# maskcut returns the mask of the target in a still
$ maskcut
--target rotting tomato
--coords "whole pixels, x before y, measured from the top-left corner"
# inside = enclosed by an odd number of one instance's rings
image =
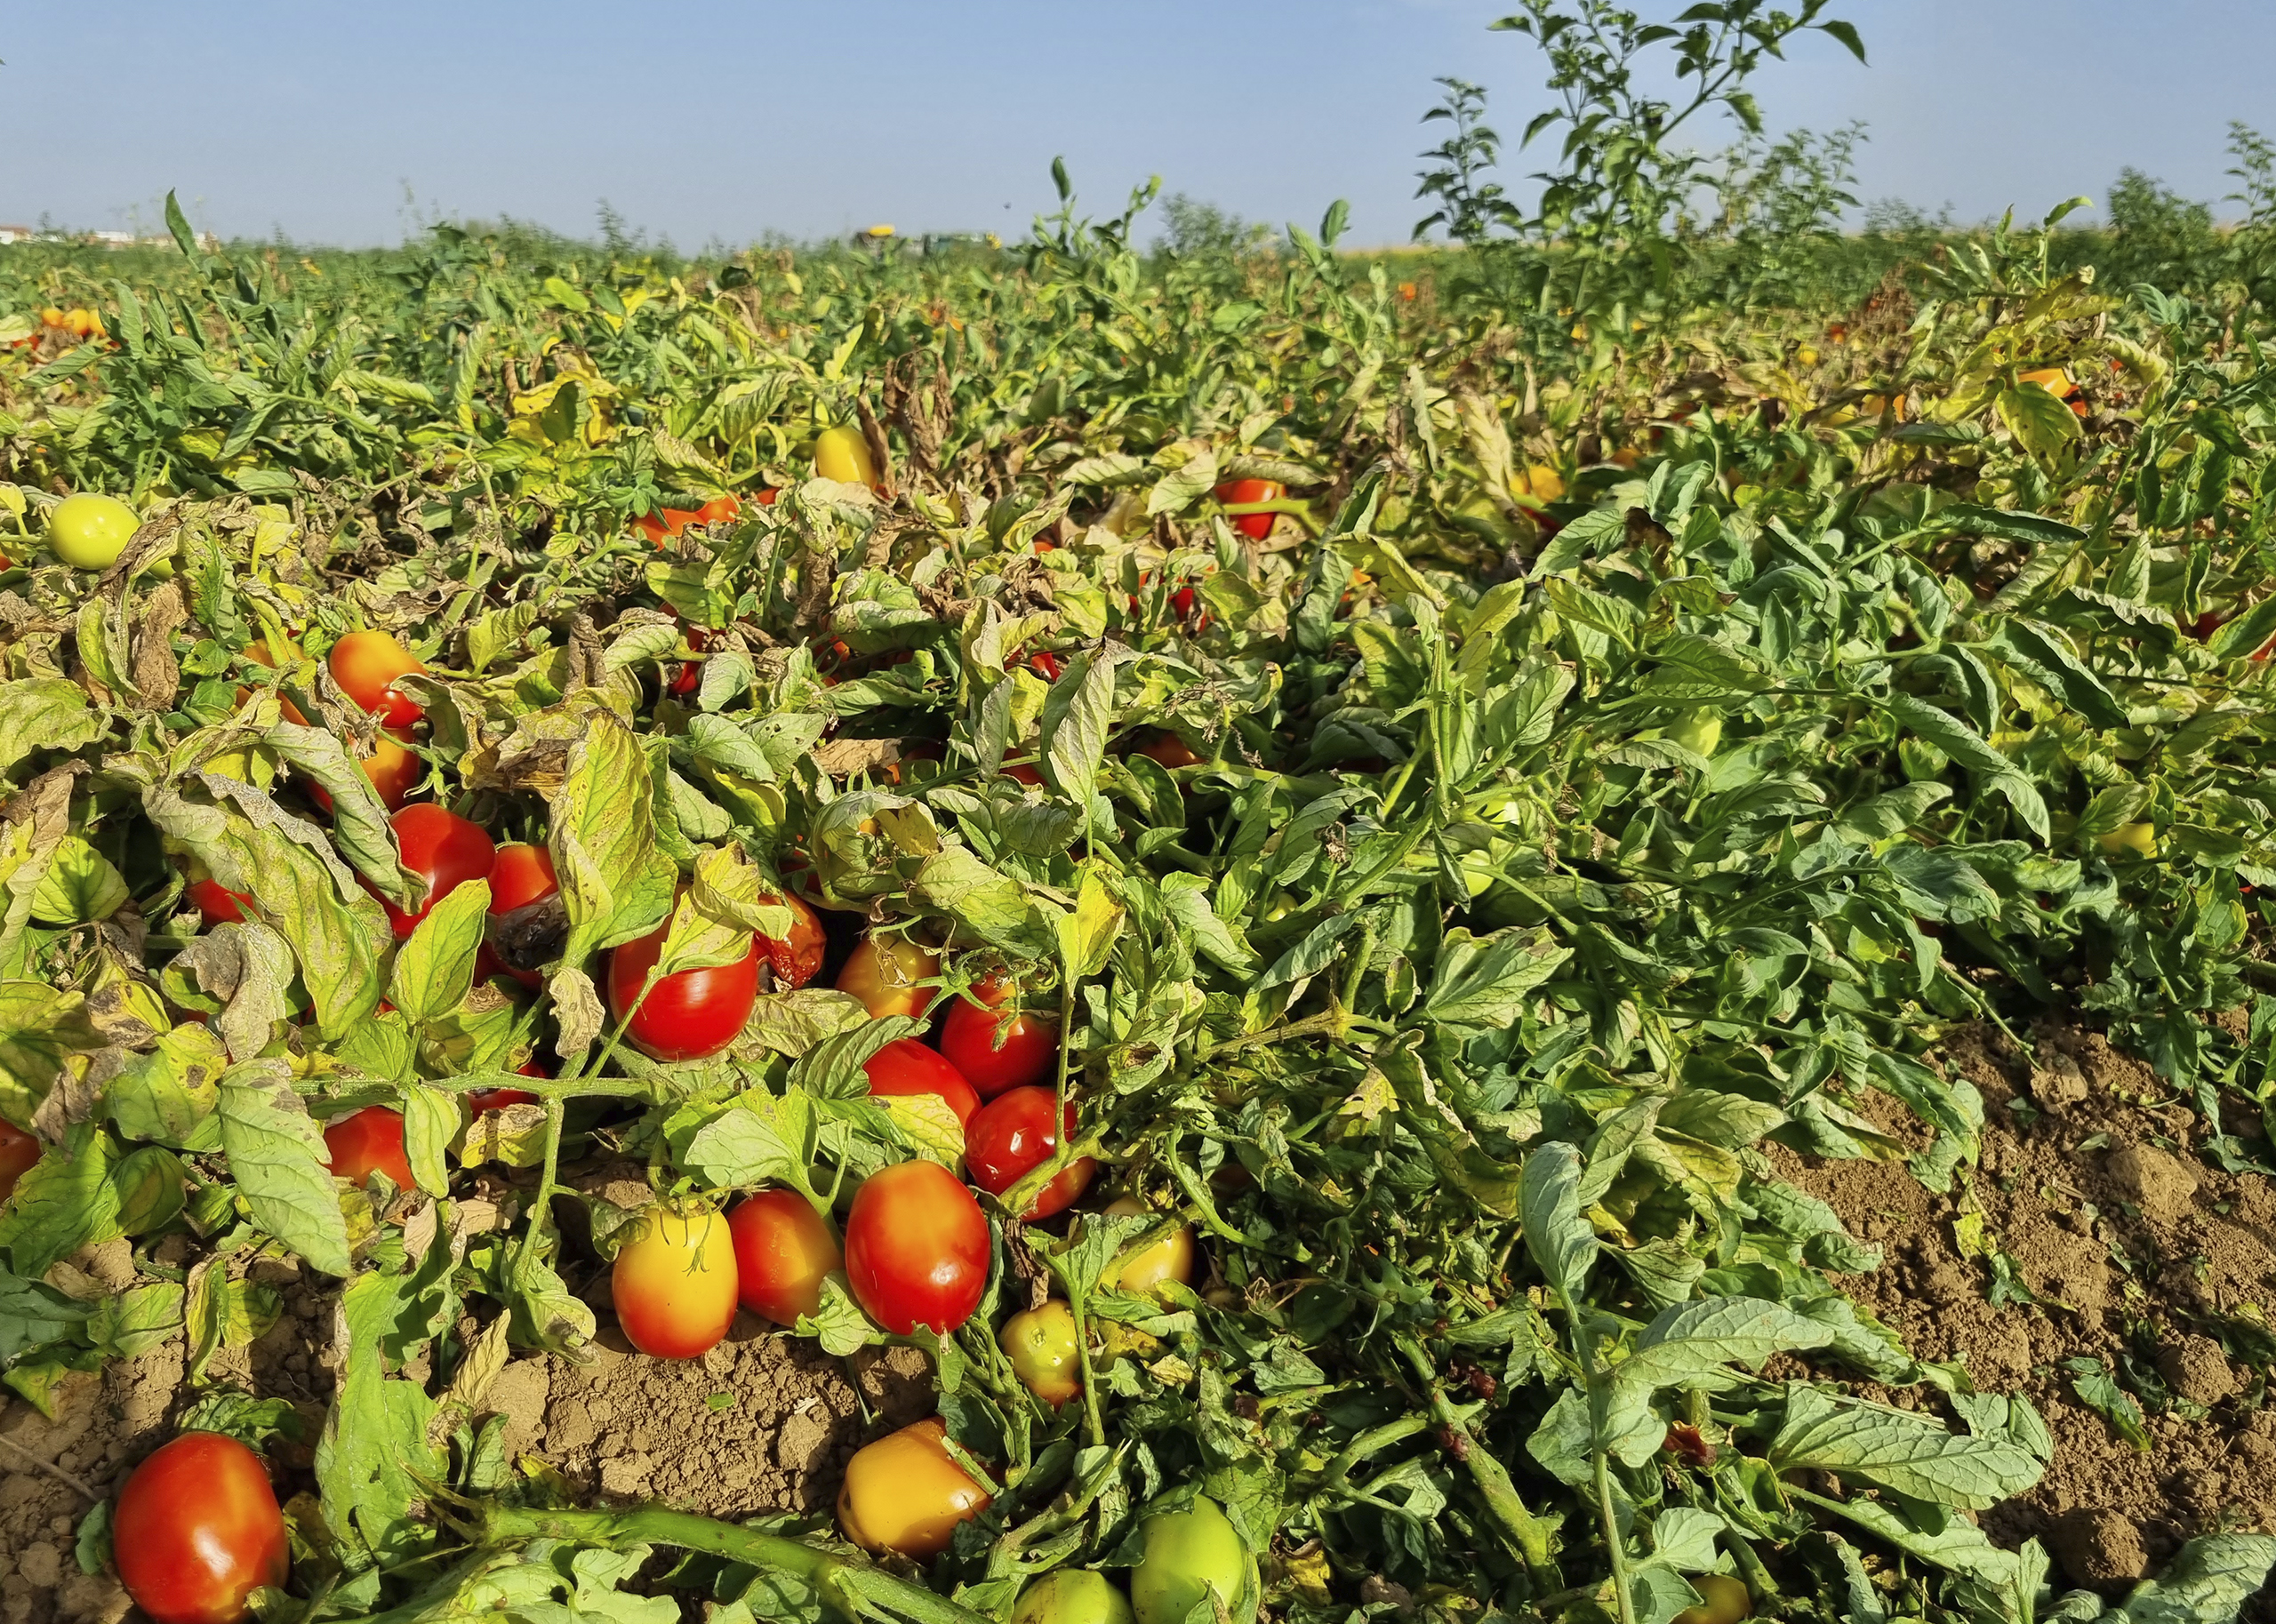
[[[533,990],[542,985],[541,965],[557,955],[568,922],[549,849],[538,844],[511,843],[496,847],[493,865],[488,876],[492,894],[486,925],[486,944],[492,948],[501,971]]]
[[[732,1324],[739,1296],[736,1252],[728,1225],[715,1210],[701,1208],[677,1211],[658,1205],[634,1220],[639,1228],[617,1252],[611,1275],[613,1308],[625,1335],[639,1351],[659,1357],[697,1358],[722,1340]]]
[[[1038,1084],[1054,1074],[1059,1050],[1058,1020],[1047,1014],[1020,1010],[1005,1016],[997,1010],[1006,992],[991,983],[973,989],[982,1004],[958,999],[945,1017],[939,1041],[942,1054],[968,1080],[982,1100],[992,1099],[1014,1088]]]
[[[1061,1568],[1033,1580],[1021,1593],[1014,1612],[1012,1624],[1135,1624],[1129,1599],[1102,1574],[1093,1570]]]
[[[1195,1255],[1195,1236],[1190,1224],[1182,1226],[1110,1263],[1099,1279],[1101,1287],[1136,1295],[1156,1295],[1164,1283],[1190,1284]],[[1133,1196],[1126,1196],[1116,1198],[1104,1210],[1106,1216],[1153,1216],[1151,1210]]]
[[[870,932],[857,945],[835,980],[837,988],[858,998],[874,1019],[894,1015],[922,1016],[937,995],[938,988],[922,984],[938,977],[940,953],[905,936]]]
[[[429,888],[416,912],[407,913],[382,898],[382,904],[396,939],[407,939],[437,903],[461,884],[487,878],[493,870],[497,850],[490,835],[477,825],[432,803],[424,803],[397,811],[390,820],[399,846],[402,867],[425,879]]]
[[[385,632],[368,630],[348,633],[332,646],[327,656],[328,669],[340,688],[365,711],[378,717],[384,727],[402,733],[424,718],[424,708],[393,685],[403,676],[428,671],[395,637]]]
[[[910,1036],[888,1042],[864,1063],[870,1095],[883,1097],[929,1094],[944,1099],[961,1126],[967,1126],[981,1106],[980,1097],[964,1073],[942,1055]]]
[[[1054,1126],[1057,1101],[1055,1092],[1038,1085],[1013,1089],[998,1096],[977,1113],[967,1126],[966,1160],[974,1184],[999,1196],[1029,1172],[1049,1159],[1057,1150],[1062,1132],[1070,1140],[1076,1132],[1076,1111],[1070,1100],[1061,1124]],[[1086,1156],[1077,1159],[1050,1180],[1020,1218],[1030,1223],[1062,1211],[1081,1195],[1095,1172],[1095,1160]]]
[[[122,555],[141,522],[132,508],[116,498],[96,492],[78,492],[64,498],[47,516],[46,544],[60,561],[78,570],[108,570]]]
[[[137,1467],[118,1497],[112,1520],[112,1543],[120,1580],[136,1604],[155,1624],[233,1624],[246,1617],[254,1589],[283,1585],[289,1573],[291,1547],[279,1504],[260,1459],[237,1440],[212,1431],[182,1433],[154,1452]]]
[[[993,1496],[950,1456],[944,1445],[946,1426],[937,1416],[920,1420],[864,1446],[849,1460],[837,1507],[840,1524],[849,1540],[875,1554],[893,1554],[920,1560],[938,1555],[951,1544],[957,1526],[984,1511]]]
[[[1752,1614],[1751,1598],[1743,1582],[1730,1575],[1711,1573],[1692,1577],[1689,1582],[1703,1598],[1700,1604],[1675,1613],[1671,1624],[1740,1624]]]
[[[827,949],[827,935],[818,913],[801,898],[787,893],[766,896],[761,900],[789,908],[795,919],[788,937],[779,939],[760,935],[758,946],[772,972],[777,989],[795,989],[808,985],[820,972]]]
[[[758,1192],[738,1204],[727,1216],[739,1279],[739,1300],[745,1308],[786,1327],[819,1310],[823,1279],[843,1265],[842,1251],[829,1222],[807,1199],[793,1189],[781,1188]]]
[[[373,1106],[333,1121],[324,1131],[333,1173],[361,1188],[373,1171],[385,1172],[401,1191],[413,1188],[415,1182],[405,1148],[405,1128],[403,1114],[389,1108]]]
[[[991,1244],[989,1223],[974,1196],[949,1170],[934,1161],[914,1160],[886,1167],[865,1180],[854,1196],[845,1229],[844,1259],[849,1286],[863,1309],[894,1334],[907,1336],[920,1324],[944,1336],[961,1325],[977,1308],[988,1277]]]
[[[1137,1624],[1182,1624],[1190,1611],[1215,1590],[1233,1624],[1246,1624],[1254,1617],[1259,1599],[1259,1575],[1255,1558],[1217,1501],[1197,1495],[1184,1509],[1154,1512],[1140,1526],[1142,1553],[1131,1578],[1131,1599]]]
[[[1077,1324],[1068,1303],[1054,1298],[1038,1307],[1016,1314],[1005,1323],[998,1340],[1018,1378],[1038,1399],[1055,1407],[1077,1396],[1081,1392],[1081,1369]]]
[[[39,1160],[44,1147],[36,1137],[16,1127],[4,1119],[0,1119],[0,1204],[7,1201],[20,1178]]]
[[[736,1039],[757,1001],[760,944],[754,936],[743,958],[725,965],[685,970],[661,976],[642,999],[642,987],[659,959],[670,925],[669,918],[653,932],[612,950],[607,974],[610,1009],[620,1021],[638,1004],[628,1028],[628,1036],[643,1052],[658,1060],[673,1061],[708,1058],[723,1052]]]
[[[813,449],[815,472],[821,478],[874,487],[878,484],[875,463],[862,431],[853,426],[840,425],[826,428],[817,436]]]
[[[1242,478],[1218,484],[1214,492],[1218,502],[1234,505],[1278,501],[1286,496],[1285,485],[1281,482],[1259,478]],[[1270,534],[1277,516],[1270,511],[1230,516],[1230,524],[1240,533],[1253,540],[1263,540]]]

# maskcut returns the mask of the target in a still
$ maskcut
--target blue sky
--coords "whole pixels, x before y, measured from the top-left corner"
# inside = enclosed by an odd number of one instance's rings
[[[0,221],[156,227],[158,198],[175,187],[202,228],[354,244],[397,241],[415,217],[514,215],[586,235],[604,196],[631,223],[689,248],[779,232],[806,238],[890,220],[900,228],[1020,231],[1052,200],[1047,164],[1063,153],[1087,204],[1108,209],[1145,175],[1251,219],[1313,224],[1335,196],[1350,200],[1353,243],[1402,242],[1421,212],[1411,197],[1434,75],[1460,74],[1490,88],[1493,123],[1513,137],[1543,104],[1538,56],[1523,38],[1484,30],[1508,5],[1484,0],[1153,0],[1144,6],[1081,0],[845,0],[797,4],[396,0],[355,7],[324,0],[72,0],[66,12],[15,6],[0,26]],[[2228,190],[2222,146],[2232,117],[2276,133],[2276,4],[2215,0],[1836,0],[1865,35],[1870,68],[1821,36],[1759,76],[1757,92],[1773,128],[1868,124],[1857,190],[1973,219],[2104,191],[2128,163],[2208,201]],[[1503,165],[1513,186],[1534,164],[1514,154]]]

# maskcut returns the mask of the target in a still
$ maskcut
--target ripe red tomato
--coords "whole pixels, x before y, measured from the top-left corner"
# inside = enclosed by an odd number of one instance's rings
[[[803,1196],[790,1189],[773,1189],[757,1193],[739,1204],[728,1216],[742,1306],[783,1326],[793,1325],[799,1316],[818,1312],[823,1279],[842,1266],[842,1252],[829,1221]]]
[[[541,1097],[529,1092],[512,1088],[470,1090],[465,1097],[471,1111],[477,1115],[504,1108],[511,1105],[527,1103],[541,1103]]]
[[[1255,478],[1244,478],[1218,484],[1214,493],[1220,503],[1246,504],[1280,500],[1285,495],[1285,486],[1281,482]],[[1234,516],[1230,522],[1238,532],[1255,540],[1269,537],[1277,516],[1269,512]],[[1179,613],[1187,612],[1182,605]]]
[[[1058,655],[1049,651],[1037,651],[1029,657],[1026,662],[1029,668],[1047,682],[1056,682],[1063,673],[1063,663]]]
[[[233,1624],[247,1616],[249,1595],[258,1588],[282,1586],[289,1573],[289,1541],[277,1500],[259,1457],[233,1438],[210,1432],[187,1432],[161,1446],[138,1465],[117,1500],[112,1526],[115,1557],[121,1580],[139,1608],[156,1624]]]
[[[1031,764],[1022,763],[1008,764],[1002,769],[1004,775],[1023,784],[1037,787],[1043,786],[1044,780],[1038,768]]]
[[[21,1175],[37,1162],[42,1153],[42,1144],[36,1137],[17,1128],[4,1119],[0,1119],[0,1204],[7,1200]]]
[[[493,930],[503,932],[509,951],[517,948],[517,929],[526,920],[508,917],[540,905],[558,894],[558,882],[549,849],[542,845],[511,842],[496,848],[493,865],[488,876],[493,895],[488,912]],[[541,985],[543,977],[539,970],[519,968],[493,952],[497,969],[533,990]]]
[[[244,908],[252,900],[249,895],[231,891],[210,876],[192,882],[188,888],[188,896],[198,911],[204,924],[209,927],[221,923],[240,922],[245,917]]]
[[[966,1164],[974,1184],[999,1196],[1030,1171],[1050,1159],[1061,1140],[1053,1121],[1057,1097],[1052,1089],[1031,1085],[1006,1092],[982,1108],[966,1129]],[[1031,1222],[1060,1212],[1080,1196],[1096,1170],[1094,1159],[1082,1156],[1052,1179],[1021,1219]],[[1063,1131],[1070,1139],[1076,1133],[1076,1112],[1070,1101],[1064,1113]]]
[[[677,972],[662,977],[641,1001],[627,1031],[631,1042],[653,1059],[669,1061],[709,1058],[725,1051],[741,1031],[757,1000],[759,945],[755,936],[744,958],[728,965]],[[669,920],[649,934],[613,949],[608,968],[608,991],[612,1012],[621,1020],[640,997],[643,983],[661,956]]]
[[[821,969],[827,948],[826,933],[817,912],[800,899],[788,893],[765,899],[789,908],[795,921],[788,937],[781,940],[761,936],[757,942],[770,966],[778,989],[794,989],[809,984]]]
[[[946,1059],[910,1036],[887,1043],[864,1064],[872,1096],[934,1094],[946,1100],[961,1125],[968,1124],[980,1107],[980,1098],[964,1074]]]
[[[397,811],[390,820],[397,839],[403,867],[426,879],[429,890],[416,913],[405,913],[381,899],[391,927],[397,940],[407,939],[437,902],[461,884],[490,876],[495,865],[496,849],[491,836],[478,826],[432,803],[424,803]]]
[[[1054,1074],[1059,1046],[1058,1020],[1046,1014],[1018,1011],[1006,1021],[995,1011],[1005,992],[992,984],[974,988],[986,1007],[960,999],[949,1011],[939,1039],[942,1054],[968,1080],[982,1099],[992,1099],[1010,1090],[1040,1084]]]
[[[275,668],[277,661],[265,637],[256,637],[243,652],[247,658],[263,666]],[[297,725],[309,725],[307,717],[292,701],[280,696],[281,713],[284,718]],[[305,654],[297,644],[288,641],[285,644],[286,658],[296,668],[307,663]],[[242,706],[250,696],[248,690],[241,687],[236,692],[236,703]]]
[[[847,1279],[856,1300],[878,1323],[894,1334],[908,1335],[920,1324],[945,1335],[961,1325],[979,1305],[990,1270],[990,1236],[988,1221],[970,1191],[942,1164],[924,1159],[886,1166],[865,1180],[855,1196],[845,1228],[844,1255]]]
[[[1200,764],[1205,759],[1174,732],[1164,731],[1155,739],[1137,749],[1136,753],[1148,756],[1167,769]]]
[[[835,986],[860,999],[874,1019],[893,1015],[922,1016],[938,992],[935,987],[917,985],[939,975],[939,953],[906,937],[871,932],[858,944],[838,974]]]
[[[409,1190],[416,1185],[405,1148],[404,1117],[391,1108],[372,1107],[352,1113],[329,1124],[324,1132],[333,1173],[361,1188],[373,1171],[384,1172],[399,1189]]]
[[[738,1296],[736,1256],[727,1224],[716,1211],[701,1208],[678,1212],[657,1205],[637,1220],[637,1231],[618,1252],[612,1272],[613,1302],[625,1336],[641,1351],[658,1357],[694,1358],[722,1341],[733,1319]]]
[[[333,644],[327,657],[328,669],[343,692],[367,713],[377,716],[388,729],[405,733],[424,717],[423,708],[392,685],[403,676],[425,673],[427,669],[392,636],[377,630],[349,633]]]

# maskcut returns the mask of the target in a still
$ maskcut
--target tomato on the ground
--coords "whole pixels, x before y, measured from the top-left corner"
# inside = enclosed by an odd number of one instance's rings
[[[948,1169],[933,1161],[914,1160],[886,1167],[865,1180],[854,1196],[845,1229],[844,1257],[848,1283],[858,1303],[879,1324],[896,1335],[909,1335],[921,1324],[944,1335],[961,1325],[979,1305],[989,1271],[991,1243],[989,1223],[974,1196]]]
[[[332,1123],[324,1131],[333,1173],[361,1188],[373,1171],[384,1172],[401,1190],[409,1190],[416,1185],[405,1148],[404,1116],[393,1108],[375,1106],[358,1110]]]
[[[0,1203],[4,1203],[12,1194],[19,1179],[39,1160],[44,1147],[36,1137],[16,1127],[4,1119],[0,1119]]]
[[[950,1456],[944,1445],[946,1427],[937,1416],[921,1420],[862,1447],[848,1462],[837,1508],[841,1527],[851,1540],[875,1554],[893,1554],[921,1560],[939,1554],[951,1544],[957,1525],[979,1515],[990,1502],[992,1495]]]
[[[864,1063],[870,1094],[877,1096],[937,1095],[947,1102],[961,1126],[967,1125],[982,1105],[978,1094],[961,1071],[941,1054],[910,1036],[889,1042]]]
[[[393,685],[403,676],[428,671],[393,636],[379,630],[349,632],[333,645],[327,656],[328,669],[341,690],[366,713],[378,716],[384,727],[402,733],[424,718],[424,708]]]
[[[495,863],[496,847],[490,835],[479,826],[432,803],[423,803],[397,811],[390,820],[397,837],[403,868],[425,878],[429,888],[416,912],[407,913],[381,899],[392,932],[398,940],[407,939],[435,905],[461,884],[490,877]]]
[[[653,932],[613,949],[606,974],[611,1011],[620,1021],[639,1003],[626,1035],[640,1050],[657,1060],[672,1061],[708,1058],[724,1052],[739,1035],[757,1000],[760,947],[754,937],[743,958],[727,965],[681,971],[662,976],[642,1000],[642,988],[648,974],[659,960],[669,926],[669,918]]]
[[[946,1015],[939,1041],[942,1054],[962,1073],[982,1099],[991,1099],[1014,1088],[1040,1084],[1054,1074],[1059,1049],[1059,1022],[1051,1015],[1022,1010],[1004,1017],[998,1010],[1006,989],[974,988],[982,1004],[958,998]]]
[[[112,1545],[120,1580],[138,1607],[156,1624],[233,1624],[247,1616],[253,1590],[283,1585],[290,1572],[289,1540],[278,1501],[261,1461],[246,1445],[219,1433],[192,1431],[181,1434],[155,1451],[136,1468],[118,1496],[112,1519]]]
[[[998,1340],[1019,1380],[1040,1400],[1055,1407],[1075,1397],[1081,1390],[1081,1368],[1077,1324],[1069,1304],[1054,1298],[1036,1308],[1019,1312],[1006,1322]]]
[[[1220,503],[1237,505],[1281,500],[1286,492],[1282,482],[1258,478],[1244,478],[1220,484],[1214,493]],[[1234,516],[1229,521],[1238,532],[1254,540],[1262,540],[1270,536],[1277,515],[1267,512]]]
[[[1102,1573],[1091,1569],[1060,1568],[1031,1580],[1022,1592],[1014,1610],[1013,1624],[1135,1624],[1130,1600]]]
[[[922,1016],[937,995],[937,987],[918,984],[937,978],[941,963],[938,952],[903,935],[887,935],[874,931],[862,939],[838,973],[835,986],[860,1000],[874,1019],[891,1015]]]
[[[1142,1556],[1131,1576],[1131,1599],[1137,1624],[1182,1624],[1189,1612],[1214,1589],[1234,1624],[1245,1624],[1255,1615],[1259,1588],[1256,1559],[1216,1501],[1197,1495],[1185,1509],[1153,1513],[1141,1524]]]
[[[823,1279],[842,1266],[842,1252],[829,1221],[804,1196],[790,1188],[761,1191],[740,1202],[728,1215],[742,1306],[781,1325],[790,1326],[801,1316],[819,1312]]]
[[[46,533],[47,545],[60,561],[78,570],[108,569],[122,555],[141,522],[132,508],[115,497],[97,492],[76,492],[63,499],[47,516]]]
[[[1057,1100],[1054,1090],[1030,1085],[1004,1092],[984,1106],[967,1126],[966,1160],[974,1185],[1000,1196],[1029,1172],[1049,1159],[1058,1148],[1062,1130],[1070,1140],[1076,1132],[1076,1112],[1070,1100],[1062,1124],[1054,1125]],[[1081,1195],[1096,1170],[1094,1158],[1078,1157],[1049,1181],[1022,1216],[1022,1221],[1034,1221],[1062,1211]]]
[[[1101,1287],[1136,1295],[1155,1295],[1164,1283],[1190,1284],[1195,1257],[1195,1234],[1190,1225],[1182,1225],[1163,1236],[1144,1244],[1108,1264],[1100,1279]],[[1116,1198],[1103,1211],[1108,1217],[1151,1215],[1151,1210],[1134,1197],[1126,1196]]]
[[[709,1207],[676,1211],[659,1204],[635,1220],[636,1232],[618,1251],[612,1270],[613,1305],[626,1337],[638,1350],[657,1357],[697,1358],[723,1340],[732,1324],[739,1299],[736,1252],[726,1221]]]

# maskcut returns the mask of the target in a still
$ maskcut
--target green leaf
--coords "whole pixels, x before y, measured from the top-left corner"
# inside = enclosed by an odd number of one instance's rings
[[[1520,1210],[1525,1244],[1536,1266],[1562,1300],[1575,1306],[1582,1300],[1587,1277],[1600,1245],[1582,1217],[1578,1194],[1582,1162],[1576,1146],[1558,1140],[1540,1146],[1525,1155],[1520,1172]]]
[[[111,1177],[119,1152],[116,1143],[93,1121],[74,1124],[60,1145],[52,1147],[18,1180],[12,1198],[0,1209],[0,1256],[12,1272],[30,1278],[42,1275],[55,1262],[86,1245],[113,1239],[121,1234],[117,1192]]]
[[[1839,1403],[1815,1389],[1796,1382],[1788,1386],[1787,1414],[1768,1451],[1768,1459],[1783,1473],[1815,1468],[1880,1487],[1914,1500],[1964,1510],[1982,1510],[2031,1486],[2040,1476],[2043,1466],[2028,1452],[2002,1439],[1953,1435],[1931,1418],[1858,1403]]]
[[[2245,1603],[2262,1588],[2276,1562],[2276,1536],[2232,1532],[2200,1537],[2186,1543],[2157,1577],[2137,1585],[2117,1610],[2115,1616],[2128,1624],[2220,1624],[2238,1618]]]
[[[1516,1024],[1529,994],[1543,983],[1571,956],[1572,949],[1558,944],[1545,926],[1526,931],[1511,930],[1476,939],[1461,928],[1448,932],[1442,942],[1431,987],[1422,1009],[1424,1016],[1447,1025],[1500,1028]]]
[[[282,1060],[252,1060],[231,1068],[219,1081],[221,1135],[233,1178],[257,1225],[324,1273],[344,1276],[352,1271],[347,1229],[322,1133],[292,1085],[289,1069]]]
[[[595,701],[583,709],[585,729],[570,748],[563,780],[550,799],[549,844],[571,925],[563,959],[571,967],[581,965],[590,953],[643,936],[664,920],[672,906],[677,872],[672,861],[656,845],[648,764],[638,742],[615,712]]]
[[[2062,632],[2010,615],[1999,622],[1996,635],[2011,663],[2096,728],[2118,728],[2127,724],[2127,711],[2098,677],[2084,665]]]
[[[1124,922],[1125,912],[1106,876],[1106,870],[1094,861],[1084,864],[1075,909],[1056,916],[1062,962],[1070,980],[1080,981],[1102,971]]]
[[[2079,438],[2081,432],[2080,421],[2064,402],[2038,382],[2028,382],[2000,391],[1996,404],[2000,417],[2020,443],[2032,453],[2046,457]]]
[[[808,1095],[794,1092],[779,1099],[757,1092],[747,1092],[698,1129],[678,1156],[679,1164],[716,1188],[753,1188],[769,1184],[786,1184],[803,1191],[809,1188],[806,1144],[811,1133],[813,1108]]]
[[[92,1024],[82,994],[29,980],[0,980],[0,1117],[26,1129],[70,1056],[100,1049],[107,1041]]]
[[[126,902],[131,892],[119,871],[83,837],[68,834],[54,850],[51,862],[34,893],[30,910],[32,917],[54,925],[90,923],[107,918]]]
[[[68,1335],[72,1327],[88,1318],[92,1309],[37,1280],[0,1270],[0,1368],[13,1362],[26,1348]]]
[[[1775,1353],[1822,1347],[1832,1340],[1831,1328],[1771,1301],[1730,1296],[1687,1304],[1662,1312],[1639,1338],[1633,1352],[1615,1372],[1615,1383],[1654,1390],[1668,1387],[1724,1386],[1730,1380],[1725,1366],[1739,1364],[1753,1370]]]
[[[1081,805],[1087,805],[1093,794],[1112,717],[1116,679],[1116,651],[1109,648],[1077,655],[1052,686],[1041,711],[1041,772],[1052,789]]]
[[[420,1188],[429,1195],[440,1198],[448,1195],[448,1149],[462,1126],[461,1106],[458,1096],[414,1082],[406,1085],[404,1092],[404,1131],[406,1158]]]
[[[412,1023],[421,1026],[457,1009],[470,992],[493,892],[486,879],[460,884],[435,904],[398,948],[389,984],[389,999]]]
[[[2148,1453],[2153,1445],[2140,1405],[2134,1396],[2120,1388],[2102,1359],[2082,1356],[2064,1360],[2064,1368],[2072,1373],[2071,1387],[2080,1401],[2104,1417],[2117,1433],[2141,1452]]]
[[[0,683],[0,775],[9,772],[19,762],[44,752],[69,752],[91,742],[103,734],[107,724],[101,714],[91,708],[87,695],[76,684],[60,678],[30,678]]]
[[[2049,837],[2050,828],[2046,805],[2039,792],[2013,762],[2000,754],[1967,724],[1915,697],[1899,694],[1891,696],[1883,702],[1898,724],[1934,744],[1959,764],[1982,776],[1985,783],[2006,797],[2026,826],[2043,841]]]
[[[425,1500],[429,1485],[444,1480],[444,1464],[426,1439],[435,1404],[415,1382],[385,1377],[381,1346],[405,1307],[397,1278],[367,1271],[349,1283],[341,1302],[346,1334],[345,1364],[316,1455],[315,1471],[322,1496],[325,1525],[349,1548],[351,1567],[400,1562],[432,1543],[433,1530],[413,1517],[413,1507]]]
[[[1174,925],[1191,938],[1195,949],[1224,969],[1239,974],[1253,969],[1258,961],[1254,948],[1214,911],[1209,894],[1210,882],[1200,876],[1182,872],[1168,875],[1160,880],[1160,903]]]
[[[2210,652],[2224,660],[2249,656],[2276,638],[2276,596],[2264,598],[2216,628],[2206,644]]]

